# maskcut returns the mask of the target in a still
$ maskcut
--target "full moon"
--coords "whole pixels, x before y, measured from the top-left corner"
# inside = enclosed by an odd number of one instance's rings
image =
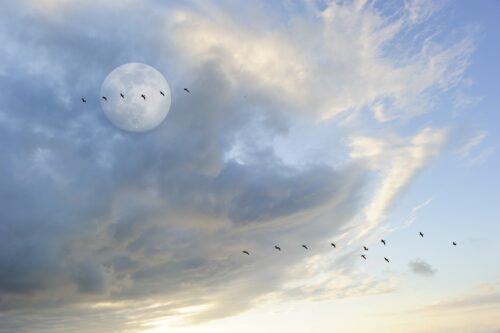
[[[105,79],[101,87],[101,96],[105,96],[107,100],[101,99],[101,104],[107,118],[117,127],[124,130],[134,132],[146,132],[158,126],[165,118],[169,111],[171,103],[171,93],[169,85],[167,81],[161,73],[154,68],[148,65],[140,63],[128,63],[115,68]]]

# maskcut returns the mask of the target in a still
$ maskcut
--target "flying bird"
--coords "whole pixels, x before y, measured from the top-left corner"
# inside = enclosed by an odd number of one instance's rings
[[[332,245],[335,249],[336,247],[337,246],[333,243],[331,243],[331,247]]]
[[[419,232],[419,234],[423,239],[424,235],[422,232]]]
[[[366,256],[364,255],[362,255],[360,256],[366,260]]]
[[[161,90],[160,93],[162,96],[166,96],[165,95]]]
[[[241,252],[248,255],[250,255],[250,253],[248,251],[244,250]]]
[[[385,245],[386,245],[386,241],[382,239],[381,242]]]
[[[188,93],[190,93],[190,90],[188,88],[184,88],[184,92],[185,91]]]
[[[368,248],[365,246],[363,246],[364,250],[367,251],[368,251]]]
[[[389,263],[389,259],[385,257],[384,256],[385,261]]]
[[[86,103],[86,99],[85,98],[81,98],[82,102],[85,103]]]
[[[455,242],[451,243],[455,246],[457,246],[457,243]]]
[[[303,248],[307,250],[308,250],[308,247],[306,245],[302,245]]]
[[[281,251],[281,248],[277,246],[274,246],[275,249],[279,251]]]
[[[124,98],[124,94],[122,93],[120,93],[121,98]]]
[[[106,101],[107,101],[107,97],[106,96],[102,96],[102,99]]]
[[[143,94],[141,94],[141,97],[145,100],[146,100],[146,96]]]

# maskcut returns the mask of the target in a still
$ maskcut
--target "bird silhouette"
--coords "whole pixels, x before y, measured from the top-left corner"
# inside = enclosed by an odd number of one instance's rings
[[[419,232],[419,234],[423,239],[424,235],[422,232]]]
[[[382,239],[381,242],[385,245],[386,245],[386,241]]]
[[[455,242],[451,243],[455,246],[457,246],[457,243]]]
[[[306,245],[302,245],[303,248],[307,250],[308,250],[308,247]]]
[[[360,256],[366,260],[366,256],[364,255],[362,255]]]
[[[146,96],[143,94],[141,94],[141,97],[145,100],[146,100]]]
[[[363,246],[364,250],[367,251],[368,251],[368,248],[365,246]]]
[[[276,250],[281,251],[281,248],[280,247],[275,245],[274,247]]]
[[[81,98],[82,102],[85,103],[86,103],[86,99],[85,98]]]
[[[106,101],[107,101],[107,97],[106,96],[102,96],[102,99]]]
[[[188,88],[184,88],[184,92],[185,91],[188,93],[190,93],[190,90]]]
[[[165,95],[161,90],[160,93],[162,96],[166,96]]]
[[[389,263],[389,259],[385,257],[384,256],[385,261]]]
[[[121,98],[124,98],[125,97],[123,93],[120,93]]]
[[[335,243],[331,243],[331,247],[332,245],[335,249],[336,247]]]
[[[248,255],[250,255],[250,253],[248,251],[244,250],[241,252]]]

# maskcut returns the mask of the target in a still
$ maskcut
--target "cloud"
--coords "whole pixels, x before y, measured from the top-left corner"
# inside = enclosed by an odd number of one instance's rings
[[[457,152],[460,157],[465,161],[468,166],[480,165],[484,163],[495,153],[496,149],[494,146],[488,146],[483,148],[479,148],[488,137],[488,132],[483,130],[479,130],[476,134],[472,136],[459,148]]]
[[[409,266],[412,272],[419,275],[428,276],[432,276],[436,274],[436,270],[429,264],[423,260],[421,259],[416,259],[414,260],[409,262]]]
[[[249,29],[244,23],[248,18],[240,13],[232,16],[211,6],[202,13],[187,9],[176,12],[170,25],[165,28],[169,34],[173,33],[184,58],[193,63],[209,59],[220,59],[222,67],[234,84],[253,82],[247,93],[254,100],[260,100],[252,95],[258,91],[267,99],[285,102],[294,110],[310,114],[321,119],[327,119],[345,112],[372,106],[376,120],[383,122],[401,117],[408,118],[429,111],[436,91],[450,89],[458,83],[468,65],[468,60],[473,48],[471,36],[467,36],[460,40],[452,41],[445,47],[434,42],[429,38],[410,46],[413,52],[409,54],[390,46],[402,35],[407,33],[438,9],[431,2],[419,3],[414,1],[394,20],[389,19],[369,5],[359,7],[356,2],[344,3],[331,2],[320,13],[314,5],[300,7],[300,15],[292,15],[283,27],[274,25],[272,29],[265,29],[270,24],[267,14],[247,8],[261,24],[259,29]]]
[[[350,155],[344,163],[333,166],[320,159],[297,166],[285,163],[274,150],[274,139],[286,136],[292,123],[303,117],[315,122],[379,105],[378,121],[410,118],[432,109],[428,107],[433,98],[459,81],[472,48],[470,37],[440,45],[428,38],[408,54],[388,52],[398,35],[408,33],[429,14],[413,8],[396,19],[368,5],[332,3],[319,10],[305,2],[300,10],[291,5],[288,9],[242,4],[227,8],[215,3],[111,1],[99,6],[83,1],[11,1],[0,5],[0,58],[0,87],[5,97],[0,100],[0,139],[3,143],[0,182],[0,332],[57,332],[134,331],[161,317],[178,315],[183,309],[190,313],[190,320],[198,322],[244,312],[266,297],[323,299],[324,295],[344,297],[390,292],[398,283],[369,277],[354,270],[348,247],[340,257],[325,259],[331,236],[341,239],[356,229],[351,223],[362,211],[368,223],[362,227],[366,231],[383,221],[391,205],[416,174],[438,155],[447,135],[447,129],[426,127],[412,136],[366,136],[357,130],[349,134]],[[173,90],[172,108],[164,124],[155,130],[138,136],[115,129],[103,116],[97,97],[101,81],[114,67],[133,60],[151,64],[167,76]],[[304,262],[303,250],[295,245],[312,243],[309,272],[298,271]],[[377,191],[366,199],[367,187],[373,173],[382,175]],[[287,256],[270,256],[267,250],[277,243],[287,250]],[[252,256],[241,256],[241,249],[250,249]],[[181,93],[188,85],[192,94]],[[324,258],[327,266],[314,263]],[[84,95],[89,103],[79,102]]]
[[[474,136],[470,138],[470,140],[466,142],[464,146],[459,150],[459,154],[463,157],[466,157],[470,155],[472,150],[476,147],[479,146],[488,135],[487,131],[482,130],[478,132]]]
[[[428,206],[432,201],[432,199],[427,199],[427,200],[423,202],[412,208],[410,213],[409,215],[403,224],[400,228],[406,228],[413,224],[415,221],[416,220],[418,211]]]
[[[374,137],[352,137],[350,144],[351,150],[350,154],[353,159],[365,164],[370,168],[377,171],[381,174],[378,186],[374,193],[373,198],[364,209],[364,233],[370,231],[385,220],[387,212],[395,198],[407,185],[415,175],[427,165],[429,161],[436,157],[445,143],[447,136],[447,129],[441,129],[425,128],[413,137],[407,138],[402,138],[395,136],[386,138]]]
[[[494,284],[486,284],[478,290],[473,291],[459,297],[455,297],[441,300],[420,308],[419,311],[425,312],[446,311],[475,310],[481,310],[486,313],[490,310],[495,310],[500,308],[500,293],[498,289],[498,283]]]

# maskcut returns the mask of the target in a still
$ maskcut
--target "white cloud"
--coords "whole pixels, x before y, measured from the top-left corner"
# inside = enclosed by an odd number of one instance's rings
[[[495,147],[491,146],[486,147],[482,149],[478,149],[481,145],[488,136],[488,132],[484,130],[480,130],[465,143],[458,151],[459,156],[464,160],[468,166],[473,166],[480,165],[484,163],[495,153],[496,149]]]
[[[418,4],[414,0],[396,19],[388,17],[368,5],[330,3],[324,11],[319,12],[310,5],[302,16],[289,17],[284,28],[278,26],[266,27],[270,24],[262,17],[252,20],[252,28],[240,23],[246,21],[223,11],[216,11],[216,19],[185,9],[177,9],[166,29],[167,34],[181,50],[185,59],[194,65],[210,59],[217,60],[234,84],[247,83],[248,94],[265,90],[274,99],[288,104],[290,108],[309,113],[320,119],[327,119],[347,111],[371,106],[377,120],[382,122],[400,117],[406,118],[429,111],[435,95],[434,89],[445,90],[454,86],[460,81],[467,66],[472,47],[469,36],[446,46],[436,43],[429,36],[420,44],[412,45],[413,53],[404,53],[390,46],[396,37],[431,15],[438,7]],[[261,28],[255,28],[257,22]]]
[[[474,136],[470,138],[470,140],[466,142],[464,146],[459,150],[459,154],[463,157],[468,157],[473,149],[474,148],[480,145],[483,141],[488,135],[488,132],[484,131],[485,130],[480,130]]]
[[[425,128],[413,137],[405,138],[394,137],[385,139],[369,137],[352,137],[351,142],[351,157],[372,168],[380,175],[380,179],[373,194],[372,199],[364,209],[364,232],[371,230],[385,220],[389,208],[396,197],[409,183],[416,174],[421,170],[434,158],[438,155],[447,137],[447,129],[441,129]]]

